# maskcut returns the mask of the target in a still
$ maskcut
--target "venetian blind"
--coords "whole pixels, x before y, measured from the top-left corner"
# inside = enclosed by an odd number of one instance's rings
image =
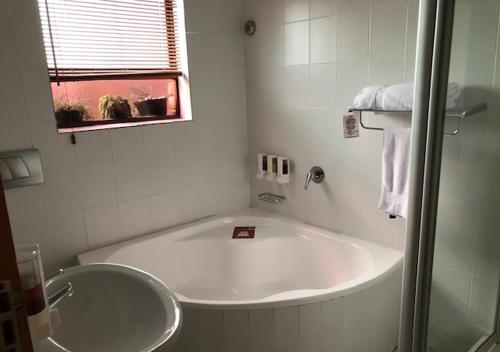
[[[38,0],[47,61],[51,79],[55,81],[81,80],[133,75],[180,74],[181,64],[179,45],[179,11],[175,0]]]

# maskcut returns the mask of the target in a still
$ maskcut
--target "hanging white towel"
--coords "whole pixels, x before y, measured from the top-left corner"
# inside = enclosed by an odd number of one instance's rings
[[[396,215],[406,219],[407,215],[408,207],[409,159],[410,141],[410,128],[385,128],[384,133],[382,167],[382,185],[381,196],[378,208],[392,215]]]

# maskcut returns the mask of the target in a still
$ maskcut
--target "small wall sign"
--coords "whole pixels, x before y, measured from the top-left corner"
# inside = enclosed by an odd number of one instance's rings
[[[255,234],[255,227],[235,227],[234,229],[232,238],[235,239],[249,239],[254,238]]]
[[[357,116],[353,115],[354,114],[348,114],[350,115],[345,115],[343,116],[344,138],[350,138],[359,137],[359,126]]]

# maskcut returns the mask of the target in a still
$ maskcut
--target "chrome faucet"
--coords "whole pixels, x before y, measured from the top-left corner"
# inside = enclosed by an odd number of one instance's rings
[[[310,182],[311,180],[315,183],[320,183],[324,180],[325,176],[325,174],[322,168],[318,166],[313,166],[306,176],[305,186],[304,189],[307,190]]]

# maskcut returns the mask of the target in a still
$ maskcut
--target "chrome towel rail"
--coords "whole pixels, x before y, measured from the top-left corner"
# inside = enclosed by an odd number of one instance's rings
[[[457,118],[457,128],[451,132],[445,133],[446,136],[453,136],[459,134],[461,126],[461,121],[481,112],[485,111],[488,107],[486,103],[482,103],[475,106],[458,111],[446,111],[445,117]],[[367,126],[362,119],[362,112],[371,112],[377,114],[411,114],[412,111],[383,110],[369,109],[363,109],[351,108],[348,112],[358,113],[359,117],[360,125],[365,129],[370,130],[374,130],[383,131],[385,128]]]

